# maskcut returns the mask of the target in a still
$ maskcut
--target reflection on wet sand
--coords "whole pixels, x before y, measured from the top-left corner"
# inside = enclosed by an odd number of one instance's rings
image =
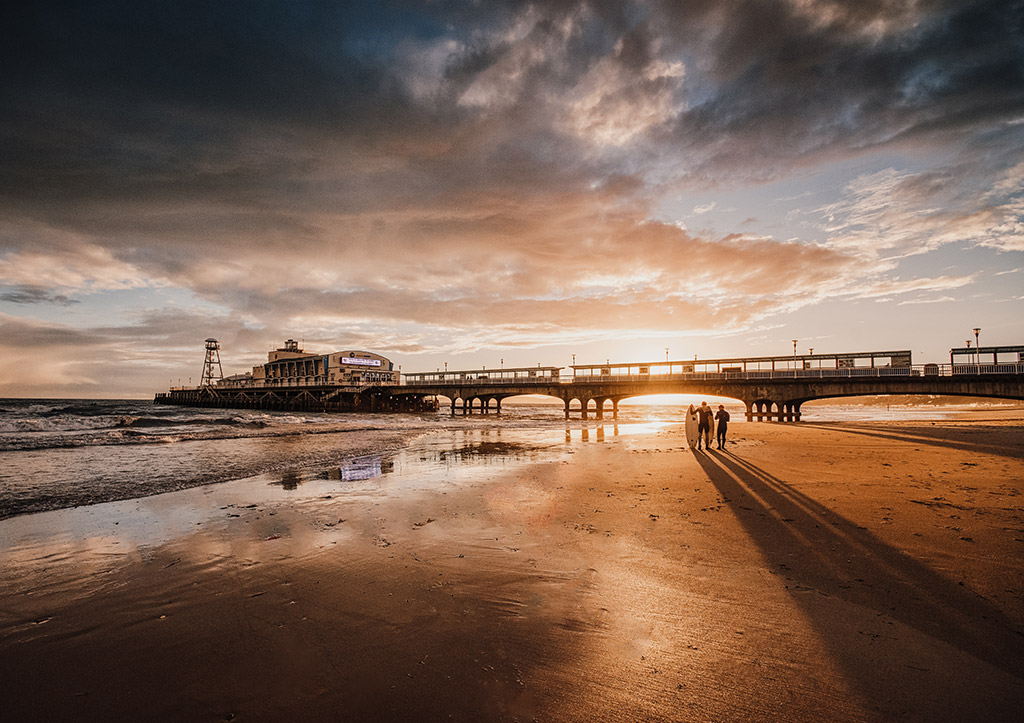
[[[6,684],[5,713],[17,720],[278,720],[285,719],[555,721],[775,721],[964,720],[973,710],[986,720],[1010,720],[1024,687],[1012,664],[1020,659],[1021,614],[1011,533],[1014,499],[1000,496],[952,539],[971,548],[949,547],[947,509],[897,499],[906,486],[873,475],[929,474],[930,494],[967,509],[956,489],[970,479],[995,479],[983,494],[1011,485],[1004,456],[977,454],[969,474],[940,447],[779,425],[746,425],[729,453],[692,454],[680,432],[659,427],[640,435],[612,424],[538,434],[488,431],[438,436],[389,455],[367,456],[157,497],[3,521],[0,525],[0,674]],[[927,544],[902,548],[888,519],[912,518]],[[895,445],[876,458],[863,444]],[[975,549],[968,564],[952,553]]]

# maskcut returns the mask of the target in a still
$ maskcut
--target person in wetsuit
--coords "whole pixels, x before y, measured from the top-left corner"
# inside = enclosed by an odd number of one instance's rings
[[[711,449],[711,430],[714,424],[713,417],[713,411],[706,401],[702,401],[701,406],[697,409],[698,419],[698,449],[700,449],[701,440],[703,437],[705,448]]]
[[[723,449],[726,442],[726,436],[728,424],[730,417],[729,413],[724,409],[724,405],[719,405],[718,412],[714,415],[717,422],[717,429],[716,433],[718,449]]]

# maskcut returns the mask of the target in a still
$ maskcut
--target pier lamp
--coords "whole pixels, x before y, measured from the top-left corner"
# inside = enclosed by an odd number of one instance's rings
[[[500,360],[500,368],[503,369],[503,363],[504,361],[502,357]]]
[[[666,362],[670,361],[669,360],[669,348],[666,347],[665,350],[666,358]]]
[[[975,328],[971,331],[974,331],[975,339],[976,357],[978,365],[980,366],[980,342],[979,337],[981,328]]]

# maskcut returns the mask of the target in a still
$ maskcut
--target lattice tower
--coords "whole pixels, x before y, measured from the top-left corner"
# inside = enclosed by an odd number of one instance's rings
[[[220,347],[217,339],[213,338],[208,338],[205,342],[205,346],[206,352],[200,387],[211,386],[217,381],[223,379],[223,372],[219,352]]]

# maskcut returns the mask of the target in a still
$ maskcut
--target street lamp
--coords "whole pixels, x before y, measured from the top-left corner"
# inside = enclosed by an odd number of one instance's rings
[[[979,369],[980,373],[980,342],[979,337],[981,328],[974,328],[973,330],[975,337],[976,358]]]
[[[666,362],[670,361],[669,360],[669,348],[666,347],[665,350],[666,358]]]
[[[798,340],[794,339],[792,340],[793,346],[794,370],[794,376],[796,376],[797,370],[797,346]]]

